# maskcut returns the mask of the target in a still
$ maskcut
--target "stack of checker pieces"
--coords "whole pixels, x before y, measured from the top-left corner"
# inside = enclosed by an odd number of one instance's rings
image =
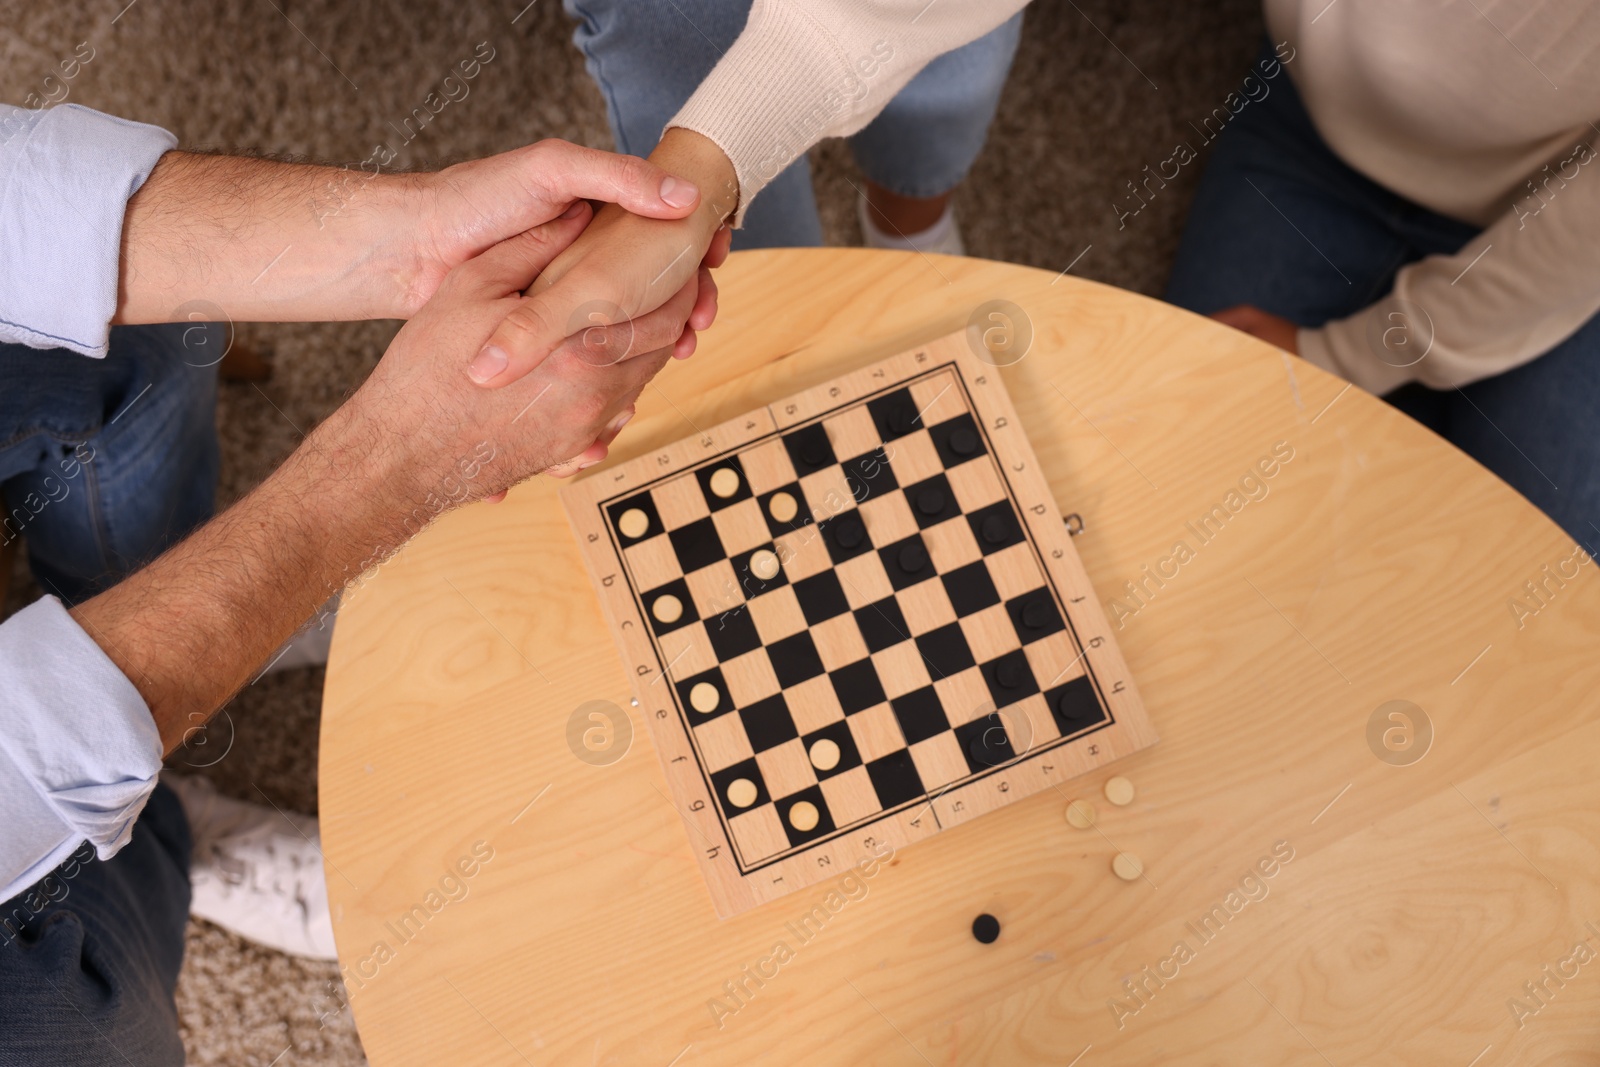
[[[907,842],[1154,741],[1116,653],[1090,657],[1078,614],[1087,617],[1097,653],[1108,646],[1104,621],[1092,596],[1015,416],[980,411],[979,398],[1011,410],[995,372],[947,342],[894,358],[567,489],[568,508],[635,676],[640,699],[684,814],[715,854],[701,857],[724,914],[815,880],[802,858],[823,871],[874,842]],[[1020,495],[1001,459],[1021,446],[1028,485]],[[1121,700],[1109,701],[1096,666],[1111,667]],[[1075,769],[1061,747],[1101,735],[1083,747]],[[718,882],[743,882],[745,891],[718,896]]]

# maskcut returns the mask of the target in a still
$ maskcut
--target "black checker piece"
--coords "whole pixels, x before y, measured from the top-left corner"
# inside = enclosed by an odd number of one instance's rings
[[[829,570],[795,582],[793,587],[799,604],[808,626],[812,626],[850,611],[849,604],[836,573]]]
[[[1039,588],[1006,602],[1006,609],[1020,640],[1025,645],[1065,629],[1062,618],[1047,588]]]
[[[1017,755],[1000,715],[992,713],[986,716],[955,728],[956,737],[968,762],[969,769],[975,774],[1013,759]]]
[[[893,589],[899,591],[935,576],[936,572],[920,534],[914,534],[908,538],[894,543],[879,550],[881,561]]]
[[[872,550],[872,543],[860,514],[853,509],[821,521],[818,525],[831,559],[835,565],[842,563]]]
[[[1040,691],[1039,685],[1024,651],[1019,649],[1008,653],[998,659],[982,665],[981,672],[997,708],[1008,706]]]
[[[1068,736],[1106,721],[1108,717],[1099,702],[1088,677],[1081,676],[1045,694],[1047,703],[1063,735]]]
[[[945,475],[940,474],[905,488],[905,495],[919,528],[924,529],[960,515],[961,511]]]
[[[620,502],[607,506],[606,511],[619,544],[624,548],[638,543],[663,533],[664,527],[650,492],[643,492]],[[621,532],[619,524],[623,514],[635,508],[646,515],[648,522],[645,532],[636,538],[629,538]]]
[[[902,389],[866,403],[867,407],[882,441],[888,442],[907,435],[923,427],[920,413],[908,389]]]
[[[798,731],[781,692],[738,710],[739,715],[753,751],[760,752],[768,750],[798,737]]]
[[[802,477],[833,466],[837,461],[832,445],[822,423],[815,423],[784,436],[783,441],[797,475]]]
[[[982,553],[988,555],[1022,542],[1024,538],[1020,525],[1008,500],[1002,500],[966,515],[973,534]]]
[[[675,555],[686,575],[726,558],[726,553],[712,519],[709,516],[672,531],[668,534]]]
[[[965,413],[930,428],[930,435],[941,461],[947,469],[986,454],[987,449],[975,422],[969,413]]]

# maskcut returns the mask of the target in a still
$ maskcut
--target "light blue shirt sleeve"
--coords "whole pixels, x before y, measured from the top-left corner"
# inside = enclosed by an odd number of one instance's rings
[[[162,743],[155,723],[139,691],[54,597],[45,597],[0,624],[0,902],[11,899],[48,874],[87,839],[103,860],[115,854],[127,841],[162,768]]]
[[[139,189],[162,154],[176,147],[176,138],[165,130],[68,103],[44,110],[26,110],[0,103],[0,341],[40,348],[64,348],[89,356],[104,358],[117,302],[121,234],[127,200]]]

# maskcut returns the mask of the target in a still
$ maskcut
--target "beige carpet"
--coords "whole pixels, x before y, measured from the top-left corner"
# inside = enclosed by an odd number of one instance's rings
[[[166,126],[187,146],[249,150],[335,161],[359,161],[477,42],[488,41],[497,52],[464,101],[450,105],[400,159],[417,168],[498,151],[551,135],[610,148],[601,101],[570,42],[570,26],[555,0],[538,0],[512,24],[526,0],[460,5],[441,0],[134,0],[54,5],[0,0],[0,101],[61,98]],[[1194,163],[1121,228],[1115,205],[1132,206],[1127,184],[1169,157],[1179,140],[1199,141],[1188,127],[1218,105],[1250,63],[1262,32],[1258,1],[1040,0],[1031,13],[999,120],[957,204],[971,254],[1076,273],[1153,295],[1160,292],[1200,166]],[[357,1031],[343,1003],[335,967],[287,959],[195,921],[177,1003],[191,1063],[265,1066],[364,1063]],[[266,385],[226,385],[219,406],[225,504],[259,481],[374,365],[395,325],[241,326],[239,339],[273,354],[276,374]],[[240,695],[227,710],[234,732],[225,756],[204,772],[229,794],[315,812],[317,733],[322,671],[301,670],[267,678]],[[816,149],[818,194],[829,243],[856,244],[850,156],[841,143]],[[84,41],[95,56],[69,83],[46,79]],[[7,609],[37,595],[18,563]],[[226,724],[217,730],[213,748],[173,762],[209,763],[229,738]]]

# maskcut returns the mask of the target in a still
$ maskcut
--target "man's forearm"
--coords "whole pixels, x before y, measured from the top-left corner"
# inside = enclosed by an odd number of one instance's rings
[[[203,724],[329,595],[357,576],[357,571],[400,546],[409,534],[404,520],[407,496],[426,496],[397,475],[401,465],[394,442],[379,439],[340,410],[315,430],[283,466],[244,499],[138,573],[73,609],[72,615],[141,692],[160,731],[164,752],[170,753],[191,730]]]
[[[408,216],[413,228],[421,223],[424,176],[375,174],[363,170],[285,163],[261,159],[168,152],[128,204],[123,230],[117,323],[171,322],[176,308],[200,300],[214,305],[234,321],[319,321],[402,316],[409,300],[408,261],[395,240],[405,231],[393,225],[397,212]]]

